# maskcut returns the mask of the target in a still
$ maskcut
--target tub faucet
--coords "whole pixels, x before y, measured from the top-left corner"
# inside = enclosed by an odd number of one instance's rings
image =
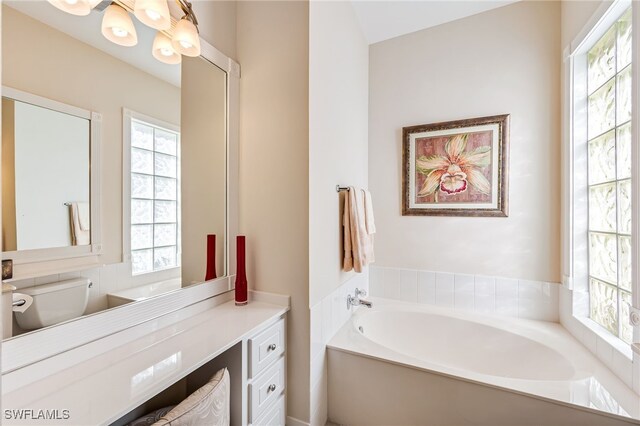
[[[347,307],[348,309],[354,306],[364,306],[368,308],[372,308],[372,303],[373,302],[361,299],[360,296],[366,296],[366,291],[355,288],[355,296],[348,295],[347,300]]]

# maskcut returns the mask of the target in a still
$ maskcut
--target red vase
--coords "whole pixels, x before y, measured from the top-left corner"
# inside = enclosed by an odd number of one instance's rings
[[[207,263],[206,270],[205,281],[211,280],[217,278],[216,267],[216,234],[208,234],[207,237]]]
[[[235,304],[238,306],[246,305],[248,301],[248,295],[246,273],[245,243],[245,236],[237,236],[237,267],[235,283]]]

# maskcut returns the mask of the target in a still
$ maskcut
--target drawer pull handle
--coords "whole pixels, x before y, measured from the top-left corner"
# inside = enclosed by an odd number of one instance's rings
[[[268,350],[272,351],[276,350],[277,347],[275,343],[272,344],[271,343],[268,347]]]
[[[276,384],[272,384],[268,387],[268,391],[272,392],[276,390]]]

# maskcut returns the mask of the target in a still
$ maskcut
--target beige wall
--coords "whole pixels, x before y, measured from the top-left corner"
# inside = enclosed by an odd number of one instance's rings
[[[102,114],[101,175],[101,204],[103,263],[116,263],[122,260],[122,107],[177,125],[180,123],[180,89],[150,75],[20,13],[3,5],[2,84],[14,88]]]
[[[219,277],[225,275],[224,267],[225,263],[224,253],[226,218],[226,74],[216,66],[201,58],[190,58],[184,57],[182,62],[181,162],[184,166],[181,170],[181,220],[182,258],[181,269],[183,286],[203,282],[206,272],[206,234],[216,234],[216,271]]]
[[[574,1],[561,1],[561,46],[564,48],[569,45],[580,32],[599,7],[604,3],[611,4],[613,1],[587,1],[578,0]]]
[[[376,260],[378,265],[461,273],[482,274],[555,282],[560,280],[560,29],[560,3],[546,2],[521,2],[373,45],[370,50],[369,181],[375,203],[376,225]],[[507,218],[418,217],[401,216],[401,133],[404,126],[484,116],[511,113],[510,152],[510,212]]]
[[[339,317],[339,311],[324,309],[326,302],[340,292],[341,284],[358,279],[366,281],[369,275],[342,272],[343,245],[342,217],[345,192],[338,194],[335,189],[337,184],[368,188],[368,44],[362,33],[352,6],[349,2],[333,2],[311,1],[309,13],[309,291],[309,305],[312,309],[310,329],[311,351],[310,397],[309,402],[312,425],[325,425],[327,418],[327,379],[324,343],[330,339],[332,330],[322,325],[336,323],[329,316]]]
[[[236,36],[236,8],[237,1],[217,0],[193,0],[193,8],[198,20],[200,32],[200,36],[226,55],[233,59],[237,59]]]
[[[341,209],[345,193],[337,194],[335,188],[337,184],[367,188],[368,184],[368,45],[361,31],[351,4],[347,2],[321,2],[315,1],[310,3],[309,104],[309,238],[310,297],[309,305],[313,306],[351,277],[354,273],[344,273],[341,269],[343,251]]]
[[[15,114],[14,101],[2,98],[2,141],[1,145],[2,173],[2,217],[4,220],[2,223],[2,246],[6,251],[15,250],[17,246],[16,210],[15,189],[15,139],[14,134]]]
[[[287,373],[288,387],[287,414],[303,421],[309,421],[309,199],[309,97],[308,65],[309,61],[309,14],[307,2],[242,1],[237,4],[237,45],[238,59],[242,67],[242,77],[240,81],[240,231],[247,235],[247,273],[250,286],[255,289],[291,295],[291,311],[288,317],[288,366]]]

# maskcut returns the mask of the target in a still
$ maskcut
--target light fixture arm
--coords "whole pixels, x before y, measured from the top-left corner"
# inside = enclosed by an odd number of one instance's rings
[[[190,20],[195,26],[199,34],[198,22],[194,12],[193,11],[192,7],[192,3],[186,0],[175,0],[178,4],[182,10],[185,15],[182,19],[186,19]]]

